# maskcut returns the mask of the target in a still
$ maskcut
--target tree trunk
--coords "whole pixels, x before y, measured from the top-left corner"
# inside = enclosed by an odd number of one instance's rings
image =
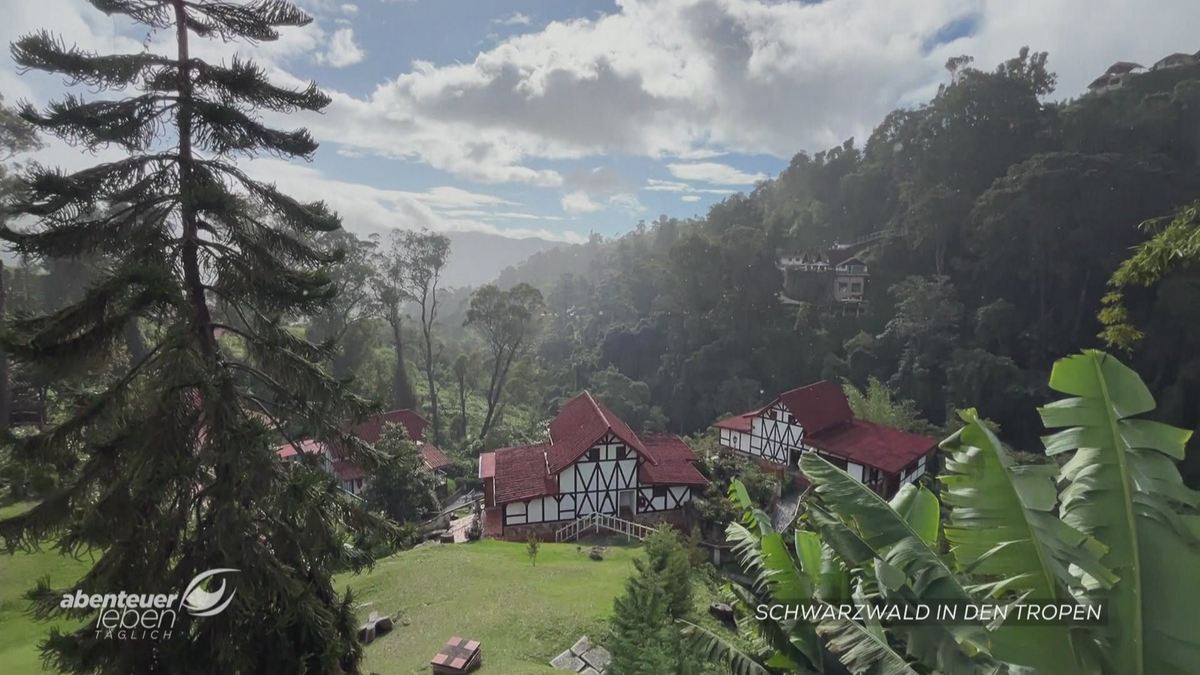
[[[466,374],[464,372],[460,374],[459,381],[460,425],[459,439],[466,438],[467,433],[466,392]]]
[[[424,325],[425,351],[426,362],[425,364],[430,402],[431,423],[433,428],[434,445],[441,445],[441,430],[434,372],[435,366],[432,347],[432,337],[431,326]]]
[[[183,231],[181,253],[185,285],[194,312],[193,323],[201,354],[207,365],[217,367],[218,348],[212,328],[211,314],[207,305],[199,263],[198,228],[191,193],[193,160],[191,143],[192,115],[192,88],[185,6],[183,0],[174,0],[178,49],[178,58],[182,72],[180,80],[180,98],[177,108],[177,128],[179,143],[180,194],[182,227]]]
[[[488,411],[480,435],[480,440],[485,439],[488,432],[496,420],[496,414],[503,390],[511,365],[520,346],[519,340],[509,351],[508,356],[503,362],[502,368],[500,367],[503,350],[501,352],[501,356],[497,358],[497,368],[494,372],[493,379],[495,386],[489,388]]]
[[[9,369],[7,355],[0,346],[0,430],[8,430],[10,423],[9,388]],[[5,270],[3,262],[0,259],[0,335],[6,330],[6,288],[4,276]]]
[[[484,421],[480,432],[479,439],[483,440],[486,436],[491,426],[496,404],[499,397],[499,392],[502,388],[500,372],[503,366],[503,348],[495,355],[495,363],[488,390],[487,399],[487,409]]]
[[[1085,312],[1088,309],[1087,298],[1088,287],[1093,269],[1089,266],[1086,270],[1084,278],[1081,287],[1076,309],[1076,313],[1073,324],[1072,336],[1077,342],[1081,342],[1080,333]]]
[[[131,367],[139,363],[147,354],[147,349],[144,338],[138,325],[137,318],[133,318],[125,327],[123,331],[123,335],[130,358],[130,363]]]
[[[392,401],[394,409],[417,409],[416,395],[412,388],[407,372],[404,356],[404,346],[402,332],[402,320],[398,311],[394,310],[389,319],[393,334],[394,348],[396,359],[393,381]]]

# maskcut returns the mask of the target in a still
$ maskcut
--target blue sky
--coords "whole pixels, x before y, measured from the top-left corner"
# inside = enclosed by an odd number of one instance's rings
[[[779,172],[797,151],[817,152],[854,136],[860,143],[891,108],[926,101],[948,76],[942,66],[950,55],[973,54],[977,65],[990,68],[1025,45],[1050,52],[1050,66],[1060,74],[1058,97],[1072,97],[1114,60],[1152,62],[1166,53],[1200,49],[1189,27],[1200,23],[1200,4],[1190,0],[1154,0],[1157,11],[1146,11],[1145,0],[828,0],[813,3],[773,0],[294,0],[314,16],[314,23],[261,46],[201,44],[193,52],[211,61],[251,55],[284,84],[316,80],[334,99],[323,115],[267,119],[278,126],[306,125],[323,145],[311,165],[266,158],[246,162],[247,170],[290,191],[327,199],[352,229],[413,228],[473,230],[578,242],[592,232],[613,236],[662,214],[683,217],[704,213],[712,203]],[[6,20],[0,36],[6,42],[42,26],[61,33],[66,41],[102,52],[169,49],[169,35],[154,35],[95,11],[83,0],[5,0]],[[9,101],[25,98],[41,104],[64,93],[61,81],[35,74],[19,75],[6,63],[0,65],[0,91]],[[38,160],[77,169],[96,160],[56,142]]]

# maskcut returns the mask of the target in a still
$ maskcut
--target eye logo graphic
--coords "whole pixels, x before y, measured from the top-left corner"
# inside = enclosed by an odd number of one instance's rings
[[[236,590],[232,588],[225,598],[226,585],[225,580],[221,578],[219,588],[211,592],[199,587],[205,581],[219,574],[236,572],[240,570],[228,568],[219,568],[206,571],[198,575],[190,582],[182,596],[184,605],[192,616],[205,617],[213,616],[225,610],[232,600]]]

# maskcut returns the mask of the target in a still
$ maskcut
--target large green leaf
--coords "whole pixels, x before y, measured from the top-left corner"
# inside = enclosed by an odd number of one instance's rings
[[[679,623],[685,626],[680,633],[693,639],[696,646],[708,661],[722,665],[730,675],[772,675],[769,671],[722,637],[701,626],[680,619]],[[807,675],[810,671],[799,668],[794,668],[789,671],[802,675]]]
[[[1054,512],[1059,497],[1054,482],[1058,468],[1054,465],[1017,466],[994,434],[981,424],[973,409],[960,414],[967,425],[940,446],[950,454],[940,479],[946,487],[942,494],[943,502],[952,508],[945,532],[959,569],[995,580],[989,590],[996,596],[1015,590],[1027,595],[1026,601],[1076,602],[1071,590],[1081,587],[1082,579],[1070,569],[1073,564],[1106,586],[1116,579],[1098,560],[1107,550],[1093,538],[1064,523]],[[1095,647],[1094,637],[1085,631],[1064,626],[1003,626],[992,634],[993,653],[1003,661],[1038,668],[1041,672],[1065,675],[1086,672],[1077,655]]]
[[[823,547],[819,535],[813,532],[796,528],[794,536],[798,561],[802,570],[814,588],[819,587],[821,582],[822,564],[822,555]]]
[[[940,505],[936,496],[926,488],[905,483],[890,503],[891,507],[909,523],[910,527],[928,544],[936,545],[940,531]]]
[[[758,533],[738,523],[731,523],[727,528],[727,540],[733,544],[733,550],[739,561],[742,571],[752,577],[755,583],[753,591],[760,601],[788,605],[811,601],[813,597],[814,584],[792,556],[782,536],[774,530],[770,520],[753,506],[741,482],[735,479],[729,490],[741,503],[747,522],[758,527]],[[763,623],[776,623],[769,620],[759,623],[765,637],[773,635],[777,638],[769,641],[776,649],[792,658],[791,649],[799,650],[810,663],[821,663],[822,646],[813,626],[802,622],[786,621],[779,625],[764,626]],[[756,607],[743,600],[748,611],[753,612]],[[785,635],[788,645],[780,644],[778,637]]]
[[[1096,538],[1109,548],[1102,560],[1120,579],[1107,593],[1090,584],[1094,594],[1109,599],[1108,643],[1110,648],[1107,671],[1115,675],[1179,675],[1196,673],[1200,657],[1200,585],[1200,541],[1180,509],[1200,504],[1197,494],[1184,486],[1173,460],[1181,458],[1190,433],[1157,423],[1129,418],[1151,411],[1156,403],[1138,375],[1113,357],[1094,350],[1056,362],[1049,383],[1054,390],[1077,397],[1054,403],[1040,410],[1045,426],[1064,429],[1045,439],[1047,454],[1075,451],[1061,473],[1068,483],[1062,495],[1061,515],[1067,524]]]
[[[813,453],[805,453],[800,460],[801,468],[815,488],[815,500],[853,526],[862,544],[876,552],[876,557],[903,573],[908,582],[903,588],[890,590],[895,599],[907,601],[939,601],[970,602],[974,599],[918,530],[878,495],[840,469]],[[982,625],[922,626],[904,626],[902,632],[906,637],[908,652],[927,665],[948,672],[990,672],[995,667],[987,656],[988,645]],[[851,552],[859,547],[852,539],[843,535],[840,540]],[[919,517],[918,526],[928,520]],[[825,525],[823,530],[837,531]]]
[[[836,654],[844,667],[854,675],[918,675],[901,653],[892,648],[887,641],[882,631],[878,626],[870,627],[847,620],[834,620],[821,623],[817,628],[818,633],[826,639],[829,649]]]
[[[801,468],[812,483],[819,501],[845,520],[853,523],[858,534],[866,544],[882,558],[905,573],[919,596],[949,600],[971,601],[971,597],[937,553],[916,529],[884,500],[869,488],[814,453],[805,453],[801,460]]]

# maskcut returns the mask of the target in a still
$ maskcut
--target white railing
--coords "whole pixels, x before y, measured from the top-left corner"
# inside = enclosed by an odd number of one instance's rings
[[[630,537],[640,541],[653,532],[654,528],[606,514],[600,513],[593,513],[576,520],[561,528],[555,534],[555,542],[562,542],[575,540],[590,529],[598,534],[603,529]]]

